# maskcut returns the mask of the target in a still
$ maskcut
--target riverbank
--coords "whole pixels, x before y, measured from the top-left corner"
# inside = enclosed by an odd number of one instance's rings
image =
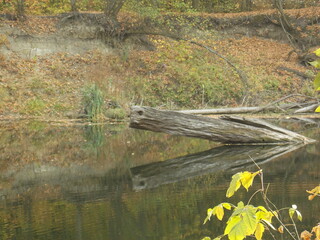
[[[232,14],[211,14],[167,15],[162,20],[166,27],[172,26],[186,38],[204,44],[225,57],[247,75],[249,85],[245,86],[238,74],[222,59],[206,50],[187,41],[178,41],[164,36],[133,34],[133,30],[144,25],[146,19],[126,14],[120,16],[120,22],[132,32],[119,41],[98,35],[101,30],[98,13],[83,14],[76,17],[65,15],[43,17],[29,16],[25,22],[2,19],[0,23],[0,76],[0,117],[9,118],[75,119],[86,116],[84,96],[94,85],[103,95],[102,118],[125,118],[130,105],[146,105],[171,109],[196,108],[214,108],[219,106],[262,105],[291,94],[296,93],[314,97],[312,81],[316,72],[313,67],[304,65],[295,53],[289,55],[293,47],[287,42],[280,27],[265,19],[273,15],[269,10],[264,12],[256,12]],[[291,10],[287,12],[304,23],[317,17],[318,7],[309,9]],[[319,24],[315,24],[309,29],[310,41],[319,37]],[[309,52],[320,46],[313,45]],[[160,21],[152,23],[155,28]]]

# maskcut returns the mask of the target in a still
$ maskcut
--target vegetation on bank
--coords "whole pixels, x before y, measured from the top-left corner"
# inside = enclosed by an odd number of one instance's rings
[[[129,105],[140,104],[174,109],[179,108],[192,108],[264,104],[283,96],[294,93],[315,96],[311,81],[316,75],[313,67],[300,65],[299,55],[287,55],[294,49],[291,45],[270,40],[226,34],[215,30],[212,26],[215,20],[209,20],[204,16],[195,18],[193,12],[208,12],[215,11],[234,12],[245,10],[241,4],[248,1],[233,0],[227,1],[214,1],[213,9],[208,9],[207,1],[200,1],[195,5],[194,1],[156,1],[139,1],[129,0],[124,2],[119,17],[119,36],[124,36],[112,47],[112,54],[104,54],[98,51],[90,51],[82,55],[74,55],[63,53],[24,59],[13,53],[9,55],[1,54],[1,74],[4,80],[0,86],[0,92],[3,97],[0,101],[0,114],[20,116],[30,115],[35,116],[64,117],[76,118],[85,116],[94,121],[100,121],[106,118],[124,119]],[[65,0],[45,2],[47,1],[3,1],[0,10],[5,13],[15,13],[19,2],[24,2],[25,14],[54,14],[71,11],[70,2]],[[3,19],[1,26],[12,26],[29,34],[52,34],[58,31],[61,24],[57,18],[36,18],[30,16],[20,21]],[[175,41],[170,34],[183,35],[188,39],[205,45],[222,54],[247,75],[248,86],[245,86],[238,73],[223,60],[205,49],[183,40]],[[77,10],[81,11],[104,10],[107,1],[94,0],[89,2],[77,0]],[[10,49],[9,35],[0,34],[0,47]],[[153,21],[151,25],[157,27],[155,33],[148,34],[145,26],[148,21]],[[257,0],[248,10],[271,8],[271,5],[259,5]],[[160,14],[168,11],[183,12],[187,14],[167,16],[159,18]],[[292,68],[303,76],[281,69]],[[161,27],[166,29],[165,34],[157,34]],[[139,28],[143,30],[142,36],[135,33]],[[313,5],[314,1],[305,1],[305,4]],[[226,25],[230,20],[222,18]],[[304,7],[295,5],[285,7]]]
[[[15,0],[11,1],[7,0],[3,0],[0,4],[0,11],[10,13],[25,13],[29,15],[57,14],[76,10],[81,11],[104,11],[107,5],[131,11],[135,11],[143,15],[157,14],[160,12],[223,12],[236,12],[256,10],[269,9],[275,5],[276,1],[254,0],[256,1],[248,0],[187,0],[183,1],[179,0],[142,0],[118,0],[116,5],[114,0],[27,0]],[[314,0],[306,0],[302,1],[292,0],[287,0],[282,2],[286,9],[295,8],[301,8],[314,6],[318,3]]]

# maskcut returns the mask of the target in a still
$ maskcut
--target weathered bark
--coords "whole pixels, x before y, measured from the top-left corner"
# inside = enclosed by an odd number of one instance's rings
[[[78,11],[77,6],[77,0],[70,0],[71,7],[71,11],[73,12],[77,12]]]
[[[265,111],[270,112],[286,112],[299,113],[312,112],[311,110],[313,109],[313,111],[317,108],[313,106],[319,105],[317,101],[311,101],[313,102],[294,103],[290,103],[272,106],[272,104],[266,106],[244,107],[225,108],[203,109],[179,110],[178,112],[182,113],[191,114],[207,115],[222,114],[233,114],[256,113]]]
[[[140,190],[157,187],[164,184],[182,181],[186,179],[211,173],[210,174],[222,172],[236,172],[245,168],[247,169],[256,163],[260,166],[265,163],[297,149],[304,145],[284,145],[280,146],[222,146],[210,150],[165,161],[135,167],[130,169],[133,186],[133,190]]]
[[[124,4],[126,0],[105,0],[106,5],[105,8],[104,12],[107,17],[114,19],[116,19],[118,14],[120,10]]]
[[[249,113],[258,112],[264,110],[274,110],[278,108],[274,107],[270,107],[266,108],[262,107],[237,107],[233,108],[225,108],[207,109],[203,109],[187,110],[183,110],[177,111],[181,113],[192,114],[199,114],[203,115],[212,114],[230,114]]]
[[[294,113],[311,113],[311,112],[313,113],[319,105],[319,103],[315,103],[315,104],[310,105],[302,108],[295,111]]]
[[[217,119],[181,113],[173,111],[168,111],[158,110],[148,107],[133,106],[131,110],[130,123],[130,127],[135,128],[149,130],[157,132],[162,132],[174,135],[201,138],[224,143],[235,144],[288,144],[293,142],[306,144],[315,141],[296,133],[277,127],[258,119],[250,119],[238,117],[224,117]]]

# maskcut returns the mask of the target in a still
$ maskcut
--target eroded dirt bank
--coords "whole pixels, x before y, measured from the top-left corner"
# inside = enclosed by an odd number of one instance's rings
[[[0,26],[0,41],[1,47],[0,114],[4,116],[43,116],[56,118],[77,117],[82,111],[82,90],[89,84],[95,83],[104,92],[106,109],[115,105],[125,109],[131,104],[143,104],[171,108],[219,106],[223,105],[234,106],[240,104],[242,92],[241,82],[223,61],[203,50],[182,41],[178,42],[166,37],[150,35],[148,37],[137,34],[137,29],[147,32],[152,28],[159,30],[159,26],[173,27],[171,34],[180,34],[196,40],[213,48],[231,60],[248,75],[250,83],[250,95],[244,104],[249,105],[266,103],[286,94],[297,93],[312,95],[312,79],[315,73],[313,67],[302,65],[296,54],[288,55],[292,49],[281,27],[276,21],[273,11],[232,14],[188,15],[165,15],[162,21],[144,20],[121,16],[125,33],[117,39],[106,37],[100,14],[82,14],[77,16],[65,15],[50,17],[28,17],[27,22],[19,22],[2,19]],[[319,13],[320,7],[288,11],[289,15],[305,32],[305,42],[310,51],[318,47],[320,36]],[[131,26],[125,25],[128,21],[132,22]]]

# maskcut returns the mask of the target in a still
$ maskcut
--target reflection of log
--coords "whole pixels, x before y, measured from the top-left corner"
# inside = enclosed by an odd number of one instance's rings
[[[296,133],[272,125],[261,120],[236,117],[224,117],[217,119],[181,113],[173,111],[168,111],[158,110],[148,107],[133,106],[131,110],[130,123],[130,127],[158,132],[164,132],[169,134],[201,138],[224,143],[249,144],[247,143],[264,144],[274,144],[276,143],[287,144],[291,142],[309,143],[314,141]]]
[[[293,151],[301,147],[303,145],[283,145],[281,146],[222,146],[206,151],[190,155],[164,161],[131,168],[131,172],[134,190],[139,190],[157,187],[161,185],[181,181],[190,178],[210,173],[225,171],[237,171],[238,168],[242,168],[246,166],[253,165],[253,159],[258,165],[274,159],[289,152]]]

